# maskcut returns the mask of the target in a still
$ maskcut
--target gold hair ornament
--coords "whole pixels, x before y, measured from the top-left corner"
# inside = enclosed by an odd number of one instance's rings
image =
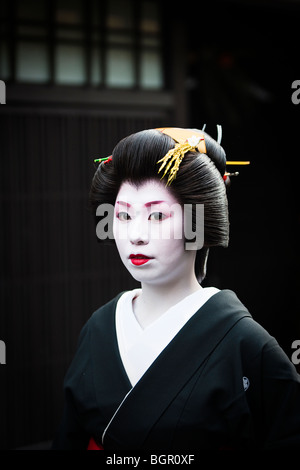
[[[186,153],[190,151],[198,151],[201,153],[206,153],[206,149],[204,136],[201,131],[195,130],[176,128],[158,128],[158,130],[174,139],[176,143],[174,148],[170,149],[166,155],[156,163],[162,163],[158,171],[159,174],[164,168],[165,170],[162,179],[169,171],[167,185],[169,186],[176,177],[180,165]]]
[[[156,163],[162,163],[158,171],[159,174],[164,168],[165,170],[162,178],[169,172],[167,183],[169,186],[175,178],[185,154],[190,151],[196,151],[206,154],[206,148],[204,135],[200,130],[196,129],[172,128],[158,128],[159,131],[171,137],[176,143],[174,148],[172,149],[160,160]],[[249,165],[251,161],[226,161],[226,165]],[[222,133],[222,126],[217,125],[218,134],[217,141],[221,145]],[[229,176],[238,176],[238,172],[231,173],[225,172],[223,178],[225,182]],[[206,125],[204,125],[201,131],[204,131]]]

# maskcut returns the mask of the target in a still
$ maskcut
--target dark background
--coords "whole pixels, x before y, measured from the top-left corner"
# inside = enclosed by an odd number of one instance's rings
[[[118,140],[132,132],[151,127],[176,126],[201,128],[206,122],[206,131],[216,138],[216,124],[223,124],[223,145],[229,160],[251,160],[251,166],[239,168],[240,176],[233,179],[229,193],[231,232],[229,248],[211,250],[206,284],[234,290],[253,315],[279,342],[290,358],[292,341],[300,338],[298,298],[299,280],[299,126],[300,106],[292,103],[292,82],[300,78],[298,44],[299,1],[211,1],[175,6],[173,2],[161,2],[164,86],[161,90],[115,89],[47,85],[19,84],[12,76],[7,82],[6,104],[0,108],[1,198],[1,298],[0,339],[6,343],[6,365],[0,365],[0,449],[16,449],[28,446],[47,448],[58,424],[62,409],[62,380],[75,350],[79,331],[92,312],[121,290],[136,287],[119,260],[115,249],[97,244],[93,219],[87,208],[87,195],[94,170],[93,157],[108,155]],[[10,2],[12,14],[15,2]]]

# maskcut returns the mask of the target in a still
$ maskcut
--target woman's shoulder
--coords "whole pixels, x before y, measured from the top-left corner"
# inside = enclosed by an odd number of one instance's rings
[[[114,318],[114,313],[116,312],[117,306],[123,306],[125,302],[133,298],[140,289],[134,289],[130,290],[122,291],[113,298],[105,303],[104,305],[100,306],[97,310],[93,312],[87,323],[94,326],[98,324],[102,324],[107,319]]]
[[[214,296],[217,304],[222,306],[223,311],[233,315],[239,313],[241,321],[237,321],[234,328],[233,333],[238,334],[243,338],[258,343],[263,343],[275,340],[264,327],[259,323],[259,319],[256,318],[255,312],[250,312],[243,302],[239,298],[237,294],[233,291],[228,289],[220,290],[220,292]]]
[[[122,296],[123,292],[121,292],[101,306],[94,311],[89,317],[86,321],[81,328],[78,339],[77,350],[82,344],[90,342],[91,338],[90,337],[92,332],[96,332],[105,329],[110,323],[114,322],[114,314],[119,298]]]
[[[277,373],[281,370],[284,376],[295,375],[295,368],[280,345],[275,337],[260,323],[260,319],[256,317],[255,312],[248,315],[242,316],[239,322],[237,321],[224,340],[224,347],[236,355],[243,357],[248,364],[257,364],[257,361],[262,362],[262,366],[268,368],[277,368]],[[238,311],[248,311],[244,305],[240,301],[235,293],[231,291],[225,291],[225,294],[220,296],[218,301],[228,299],[227,308],[231,308],[233,312]]]
[[[117,304],[122,295],[127,291],[123,291],[119,293],[114,297],[99,307],[93,312],[89,318],[86,323],[87,326],[94,326],[103,321],[107,318],[112,316],[116,309]]]
[[[276,343],[275,338],[263,327],[255,316],[255,312],[250,312],[234,291],[228,289],[224,289],[213,295],[207,303],[207,311],[216,322],[216,326],[223,323],[227,320],[231,328],[227,328],[227,334],[225,335],[223,344],[229,343],[232,350],[232,344],[238,345],[240,351],[244,349],[249,352],[251,351],[259,351],[268,346],[273,347]]]
[[[76,379],[80,380],[83,370],[85,374],[90,367],[90,358],[94,347],[106,337],[111,336],[111,332],[114,331],[115,311],[117,303],[123,292],[121,292],[94,311],[81,328],[77,342],[76,350],[65,378],[66,383]]]

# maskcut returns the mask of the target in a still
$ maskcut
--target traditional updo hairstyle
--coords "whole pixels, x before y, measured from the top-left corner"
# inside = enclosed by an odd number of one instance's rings
[[[186,153],[181,163],[175,179],[168,187],[180,204],[204,204],[204,246],[197,252],[195,264],[195,273],[200,283],[206,275],[206,266],[209,248],[215,246],[227,247],[229,239],[229,224],[226,188],[223,178],[226,164],[226,156],[223,148],[212,138],[207,133],[202,132],[205,138],[206,154],[192,151]],[[159,168],[158,160],[165,156],[170,149],[174,148],[175,142],[172,138],[155,129],[151,129],[138,132],[123,139],[117,144],[112,153],[112,160],[107,163],[101,163],[98,167],[93,178],[89,197],[90,205],[95,215],[98,205],[106,203],[114,205],[121,184],[126,181],[137,186],[150,179],[160,180],[162,175],[157,173]],[[167,182],[167,176],[161,180]]]

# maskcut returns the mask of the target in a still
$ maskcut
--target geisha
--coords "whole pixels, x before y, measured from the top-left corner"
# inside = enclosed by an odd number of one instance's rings
[[[110,157],[100,162],[93,179],[90,194],[91,205],[95,215],[98,205],[113,204],[113,237],[123,263],[130,273],[140,284],[140,288],[124,292],[94,312],[81,331],[77,351],[65,378],[65,406],[62,421],[53,445],[53,449],[156,450],[178,451],[185,449],[196,451],[211,449],[275,449],[300,448],[300,379],[294,366],[274,339],[254,319],[233,291],[201,286],[205,277],[209,250],[215,246],[227,247],[229,238],[227,187],[229,177],[225,152],[220,144],[203,131],[173,128],[143,130],[124,138],[117,144]],[[193,249],[186,249],[184,205],[192,207],[190,215],[196,233],[196,207],[204,206],[204,242]]]

